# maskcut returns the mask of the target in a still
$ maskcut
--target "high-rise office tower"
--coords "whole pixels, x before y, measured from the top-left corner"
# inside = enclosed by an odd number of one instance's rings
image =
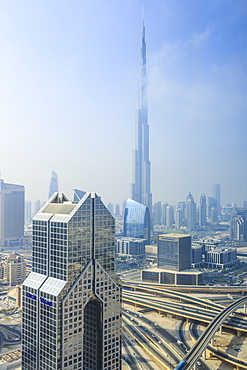
[[[30,201],[25,201],[25,223],[30,223],[32,218],[32,209],[31,211],[32,202]]]
[[[166,203],[162,205],[162,223],[165,227],[166,225],[166,212],[168,204]]]
[[[4,180],[0,179],[0,247],[13,247],[20,246],[21,240],[24,234],[24,226],[25,204],[25,190],[24,186],[20,185],[5,183]]]
[[[215,208],[217,211],[217,203],[216,199],[212,197],[208,197],[208,219],[211,220],[212,218],[212,208]],[[218,219],[218,216],[217,217]]]
[[[207,209],[206,202],[206,198],[205,194],[202,194],[200,198],[199,215],[199,226],[203,227],[206,226],[206,219]]]
[[[159,201],[155,203],[153,209],[154,207],[153,212],[153,221],[154,225],[160,225],[162,220],[162,212],[161,201]]]
[[[120,206],[121,205],[117,204],[115,206],[115,217],[117,218],[120,214]]]
[[[41,207],[41,202],[39,198],[38,200],[34,202],[34,214],[32,215],[35,215],[39,211]]]
[[[192,268],[191,267],[191,236],[184,234],[175,234],[171,233],[171,234],[158,235],[157,255],[158,257],[158,268],[169,269],[169,270],[180,271]]]
[[[48,199],[56,192],[58,192],[58,177],[56,172],[54,171],[52,171],[52,176],[50,182],[49,188]]]
[[[114,214],[113,205],[110,201],[107,205],[107,208],[112,215]]]
[[[95,193],[86,193],[79,201],[70,201],[61,193],[55,193],[33,219],[33,264],[32,271],[23,284],[22,359],[22,370],[29,370],[119,370],[121,366],[121,287],[114,271],[115,227],[114,219],[101,200]]]
[[[196,224],[196,204],[194,201],[194,199],[191,193],[189,193],[186,199],[186,208],[187,224],[187,228],[190,232],[191,231],[195,230]]]
[[[145,31],[144,20],[142,20],[142,35],[141,58],[141,71],[139,91],[139,105],[136,116],[136,148],[133,152],[133,182],[131,185],[131,194],[130,198],[148,207],[150,215],[152,211],[152,205],[151,182],[150,178],[151,174],[151,166],[149,158],[149,136],[148,113],[147,83],[146,60],[146,50]]]
[[[182,225],[182,212],[181,208],[177,208],[176,211],[175,226],[176,229],[179,229]]]
[[[150,216],[148,207],[129,198],[126,203],[125,211],[124,216],[124,237],[139,238],[146,239],[148,243],[150,240]]]
[[[169,205],[171,206],[168,205],[166,209],[166,226],[171,229],[172,227],[173,229],[174,219],[174,210],[173,206]]]
[[[220,196],[220,184],[214,184],[213,187],[213,196],[216,200],[217,204],[217,211],[219,217],[221,214],[221,205],[220,201],[221,203]]]
[[[186,223],[186,202],[180,201],[179,203],[178,201],[177,208],[180,208],[181,209],[182,225],[183,227]]]
[[[245,241],[246,243],[247,239],[247,208],[241,207],[237,207],[233,209],[231,217],[230,226],[230,236],[231,240]]]

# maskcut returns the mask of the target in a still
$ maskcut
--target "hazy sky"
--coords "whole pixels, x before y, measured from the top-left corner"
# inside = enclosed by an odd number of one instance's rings
[[[197,202],[201,193],[212,196],[213,183],[220,183],[222,187],[222,203],[235,202],[242,206],[242,200],[247,200],[247,57],[247,0],[237,0],[67,0],[0,0],[0,168],[3,179],[7,182],[23,184],[26,189],[26,200],[46,200],[52,168],[58,173],[59,189],[71,199],[73,187],[97,192],[105,202],[120,203],[129,196],[130,184],[132,180],[132,152],[134,148],[135,112],[138,102],[138,91],[141,33],[142,3],[145,9],[149,95],[150,154],[152,168],[152,190],[154,202],[158,200],[172,202],[184,200],[190,190]]]

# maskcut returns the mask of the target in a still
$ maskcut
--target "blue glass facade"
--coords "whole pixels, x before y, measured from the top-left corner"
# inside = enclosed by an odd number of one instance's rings
[[[124,237],[141,238],[146,239],[149,243],[150,237],[150,221],[149,208],[129,198],[126,203],[126,206],[124,216]]]

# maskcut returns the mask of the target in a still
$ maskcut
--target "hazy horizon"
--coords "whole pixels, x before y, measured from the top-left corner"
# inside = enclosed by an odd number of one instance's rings
[[[173,204],[185,200],[190,191],[197,203],[201,194],[213,196],[213,184],[221,184],[221,204],[236,202],[240,207],[247,198],[247,165],[246,125],[247,109],[246,76],[247,2],[243,0],[184,0],[104,1],[51,1],[34,2],[10,0],[0,4],[0,45],[1,49],[0,68],[0,118],[1,128],[0,165],[1,177],[6,182],[25,185],[27,200],[47,199],[52,169],[58,173],[59,189],[71,198],[73,188],[97,192],[105,203],[119,203],[128,198],[132,176],[132,151],[135,146],[135,111],[138,106],[138,89],[140,60],[142,4],[144,6],[147,49],[151,176],[153,203],[159,200]]]

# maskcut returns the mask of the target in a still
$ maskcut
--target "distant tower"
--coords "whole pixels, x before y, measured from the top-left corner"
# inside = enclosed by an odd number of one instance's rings
[[[239,207],[237,207],[233,209],[231,217],[230,226],[230,236],[231,240],[234,240],[243,241],[247,242],[247,208]]]
[[[56,172],[54,171],[52,171],[52,175],[50,183],[49,190],[48,199],[56,192],[58,192],[58,177]]]
[[[149,158],[149,136],[148,113],[147,84],[146,61],[146,49],[145,32],[144,19],[142,19],[142,35],[141,58],[141,73],[139,91],[139,108],[137,109],[136,122],[136,148],[133,152],[133,184],[131,184],[131,199],[148,207],[150,215],[152,211],[152,198],[150,181],[151,165]]]
[[[221,199],[220,194],[220,184],[214,184],[213,187],[213,197],[216,199],[217,205],[218,216],[222,215],[221,214],[221,208],[220,197]]]
[[[210,219],[211,221],[212,215],[212,208],[215,208],[217,211],[217,203],[216,199],[212,197],[208,197],[208,219]]]
[[[174,221],[174,211],[173,206],[169,206],[169,204],[166,209],[166,226],[170,229],[174,228],[173,227]]]
[[[153,220],[154,226],[155,224],[159,225],[161,224],[162,214],[162,212],[161,201],[159,201],[154,204]]]
[[[36,202],[35,200],[34,207],[34,214],[35,214],[40,210],[41,206],[41,202],[42,201],[38,200]]]
[[[166,203],[162,205],[162,223],[165,227],[166,225],[166,213],[168,204]]]
[[[206,226],[206,216],[207,212],[206,203],[206,198],[205,194],[202,194],[200,198],[199,215],[199,226],[203,227]]]
[[[175,227],[177,229],[179,229],[182,225],[182,212],[181,208],[177,208],[176,211]]]
[[[113,215],[114,213],[113,209],[113,205],[110,201],[107,205],[107,208],[109,212]]]
[[[121,205],[117,204],[115,206],[115,217],[118,217],[120,214],[120,206]]]
[[[5,183],[4,180],[0,179],[0,247],[19,247],[21,244],[21,239],[24,234],[24,228],[25,206],[25,190],[24,186],[15,184]]]
[[[191,231],[195,230],[196,224],[196,204],[194,201],[194,199],[191,193],[189,193],[186,199],[186,203],[187,219],[187,228],[190,232]]]
[[[25,223],[30,223],[31,221],[31,205],[32,205],[31,201],[25,201]]]

